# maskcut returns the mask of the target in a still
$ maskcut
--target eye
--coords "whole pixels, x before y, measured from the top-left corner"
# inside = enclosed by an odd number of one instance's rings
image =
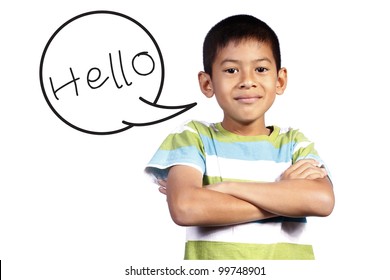
[[[267,68],[263,67],[257,67],[256,70],[256,72],[263,73],[267,72],[269,70]]]
[[[224,72],[231,74],[237,73],[238,71],[238,69],[234,68],[227,68],[229,69],[225,69]]]

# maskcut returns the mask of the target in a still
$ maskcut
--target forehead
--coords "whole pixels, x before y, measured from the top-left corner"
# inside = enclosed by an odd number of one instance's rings
[[[219,48],[216,53],[215,62],[228,59],[236,60],[247,59],[251,59],[267,58],[275,63],[272,50],[270,43],[266,42],[262,42],[254,39],[242,39],[240,40],[233,40],[224,46]]]

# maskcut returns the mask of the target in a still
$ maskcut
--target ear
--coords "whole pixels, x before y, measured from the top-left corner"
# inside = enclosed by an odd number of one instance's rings
[[[285,68],[281,68],[278,73],[278,77],[276,87],[276,94],[281,95],[283,94],[287,86],[287,69]]]
[[[210,75],[205,72],[202,71],[198,73],[198,78],[200,89],[205,96],[209,98],[213,97],[214,93],[212,82]]]

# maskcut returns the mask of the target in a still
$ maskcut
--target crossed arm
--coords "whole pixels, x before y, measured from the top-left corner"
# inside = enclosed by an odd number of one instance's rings
[[[332,212],[334,205],[334,195],[332,185],[324,169],[319,167],[314,160],[301,160],[296,163],[286,170],[277,182],[258,183],[254,182],[223,182],[202,187],[202,174],[197,170],[191,167],[178,165],[171,168],[169,172],[167,181],[159,181],[161,192],[167,195],[167,201],[172,218],[177,225],[188,226],[217,226],[237,224],[279,216],[299,217],[306,216],[327,216]]]

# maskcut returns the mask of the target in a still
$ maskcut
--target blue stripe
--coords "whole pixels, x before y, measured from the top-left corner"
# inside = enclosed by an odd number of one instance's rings
[[[205,161],[203,156],[196,147],[192,146],[188,146],[180,148],[173,150],[163,150],[159,149],[150,161],[148,165],[157,165],[166,167],[166,168],[179,163],[185,163],[198,166],[204,173],[205,169]]]
[[[234,142],[230,143],[226,142],[220,142],[215,139],[211,139],[204,135],[200,135],[205,148],[206,155],[218,155],[219,157],[243,160],[248,160],[252,161],[261,160],[266,160],[278,162],[291,162],[293,148],[296,142],[292,142],[282,145],[280,149],[274,147],[274,145],[268,141],[244,142]]]

